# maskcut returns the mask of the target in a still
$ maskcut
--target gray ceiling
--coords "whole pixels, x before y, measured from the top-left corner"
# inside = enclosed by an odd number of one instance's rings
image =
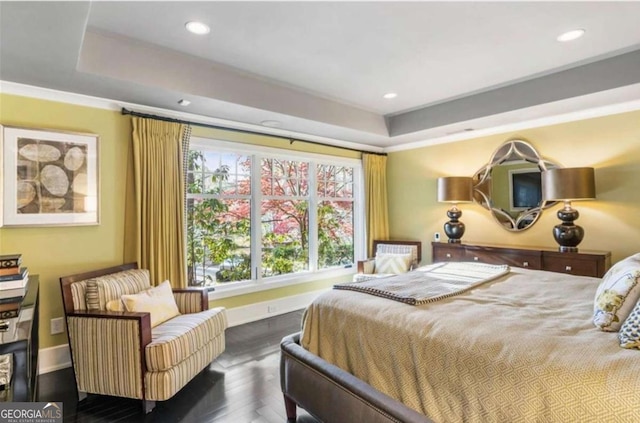
[[[4,2],[0,3],[0,80],[21,83],[228,120],[230,124],[258,124],[265,120],[280,120],[283,130],[353,142],[379,149],[439,137],[469,128],[478,129],[640,98],[640,2],[148,2]],[[204,21],[212,28],[207,36],[188,34],[183,25],[190,20]],[[555,38],[563,31],[584,27],[586,36],[569,43],[558,43]],[[399,93],[392,101],[381,98],[387,91]],[[176,104],[183,97],[193,102],[186,108]]]

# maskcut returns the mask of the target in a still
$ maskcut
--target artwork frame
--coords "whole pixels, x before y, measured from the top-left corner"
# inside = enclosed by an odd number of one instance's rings
[[[0,227],[31,227],[99,225],[99,136],[94,134],[48,129],[28,128],[4,125],[0,125],[0,184],[2,191],[0,198]]]

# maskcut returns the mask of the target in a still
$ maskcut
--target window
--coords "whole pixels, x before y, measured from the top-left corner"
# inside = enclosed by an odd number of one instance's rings
[[[319,165],[317,169],[317,194],[319,201],[317,212],[318,216],[318,268],[324,268],[349,264],[353,262],[354,243],[354,168],[349,166]]]
[[[219,141],[193,138],[188,156],[187,183],[187,254],[188,276],[191,285],[212,286],[222,289],[282,281],[300,282],[318,275],[352,266],[363,242],[361,235],[362,213],[359,199],[361,166],[358,160],[283,151],[264,147],[246,147]]]

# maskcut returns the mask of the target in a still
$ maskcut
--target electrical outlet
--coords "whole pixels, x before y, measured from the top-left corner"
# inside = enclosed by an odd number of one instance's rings
[[[439,242],[440,240],[440,234],[439,232],[435,232],[434,235],[434,240],[435,242]]]
[[[50,322],[50,331],[51,335],[59,334],[64,332],[64,318],[60,317],[61,318],[52,318]]]
[[[267,307],[267,312],[270,313],[275,313],[277,311],[277,307],[271,305]]]

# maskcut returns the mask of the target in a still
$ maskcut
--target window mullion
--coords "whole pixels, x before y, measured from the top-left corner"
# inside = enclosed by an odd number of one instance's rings
[[[308,236],[309,248],[309,263],[308,263],[310,271],[315,272],[318,268],[318,216],[317,179],[317,165],[314,161],[309,163],[308,188],[308,202],[309,232]]]
[[[261,204],[262,202],[261,181],[262,177],[261,172],[261,157],[257,155],[252,155],[251,166],[251,256],[252,279],[258,282],[262,281],[262,262],[261,258],[262,244]]]
[[[354,190],[353,194],[354,202],[354,214],[353,218],[354,232],[354,261],[367,258],[366,235],[365,200],[365,194],[362,182],[364,178],[363,169],[359,168],[357,172],[355,170],[353,175],[354,181]]]

